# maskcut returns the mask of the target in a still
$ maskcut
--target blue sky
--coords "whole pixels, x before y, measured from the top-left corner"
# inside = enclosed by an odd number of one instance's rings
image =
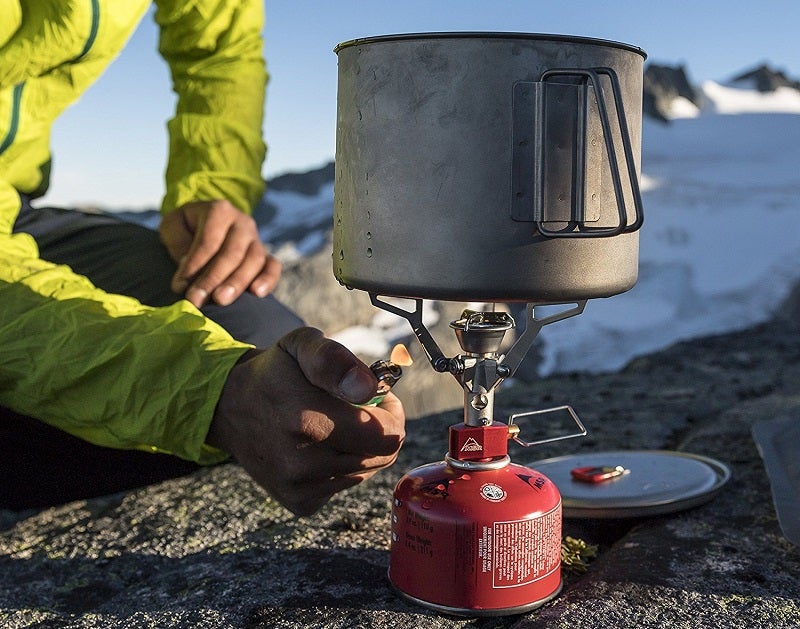
[[[512,31],[576,35],[621,41],[644,48],[650,62],[687,65],[692,81],[722,80],[764,61],[797,78],[800,74],[800,47],[798,43],[799,0],[668,0],[632,2],[628,0],[369,0],[266,0],[265,48],[271,79],[268,89],[265,128],[269,152],[263,173],[267,176],[315,167],[334,157],[337,66],[333,48],[337,43],[354,38],[394,33],[441,31]],[[174,105],[167,68],[156,52],[157,30],[149,13],[120,57],[90,91],[57,122],[53,138],[54,163],[53,184],[46,200],[55,204],[89,204],[117,208],[141,208],[158,206],[163,189],[166,139],[165,123]]]

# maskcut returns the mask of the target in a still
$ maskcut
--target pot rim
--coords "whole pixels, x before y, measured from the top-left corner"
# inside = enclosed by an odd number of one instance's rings
[[[647,59],[647,53],[639,47],[634,45],[616,41],[597,38],[559,34],[516,32],[470,31],[458,31],[446,32],[391,34],[351,39],[340,43],[335,46],[334,51],[337,55],[343,49],[355,46],[373,43],[409,40],[442,39],[516,39],[549,41],[604,46],[627,50],[641,55],[643,59]]]

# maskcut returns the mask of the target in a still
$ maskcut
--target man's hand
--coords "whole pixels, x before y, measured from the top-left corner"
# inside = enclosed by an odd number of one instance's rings
[[[281,264],[277,259],[269,255],[259,237],[255,221],[225,200],[215,200],[189,203],[165,215],[162,219],[159,230],[161,240],[178,266],[172,281],[172,291],[183,295],[198,308],[211,299],[219,305],[229,305],[247,289],[261,298],[272,291],[280,278]]]
[[[361,482],[394,462],[404,438],[404,412],[399,399],[390,392],[378,407],[358,407],[353,405],[368,401],[374,394],[377,382],[372,372],[347,349],[311,328],[300,328],[285,336],[274,346],[266,350],[251,350],[231,371],[218,404],[207,440],[209,444],[232,454],[250,475],[276,499],[297,515],[307,515],[316,511],[336,493]]]

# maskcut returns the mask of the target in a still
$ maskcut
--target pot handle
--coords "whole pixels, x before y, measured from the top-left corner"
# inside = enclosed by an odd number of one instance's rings
[[[522,136],[514,139],[514,190],[511,216],[516,220],[532,220],[542,235],[549,238],[570,238],[609,237],[637,231],[643,225],[643,206],[618,78],[613,69],[604,67],[588,69],[576,68],[547,70],[540,76],[540,81],[533,83],[535,119],[533,123],[534,141],[531,145],[525,136],[531,129],[530,113],[524,112],[531,84],[522,82],[515,85],[515,104],[518,99],[521,105],[515,107],[515,135],[522,129]],[[584,108],[578,108],[577,130],[575,137],[575,181],[570,187],[578,213],[572,216],[564,229],[554,230],[547,228],[545,216],[545,139],[547,127],[547,113],[545,93],[550,78],[571,77],[580,79],[580,85],[591,87],[596,95],[598,115],[603,132],[605,149],[611,173],[618,214],[618,224],[611,227],[591,227],[583,220],[587,211],[585,188],[587,164],[587,114]],[[629,214],[626,205],[617,153],[605,98],[605,92],[600,83],[600,75],[606,76],[610,81],[613,103],[617,116],[627,177],[633,204],[633,222],[628,224]],[[534,173],[532,219],[530,195],[526,194],[525,171],[529,172],[531,166]],[[563,88],[568,84],[558,84]]]

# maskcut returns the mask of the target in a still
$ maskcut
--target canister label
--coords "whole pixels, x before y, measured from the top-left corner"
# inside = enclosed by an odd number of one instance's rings
[[[538,518],[495,522],[491,526],[483,526],[482,537],[479,546],[483,551],[479,561],[483,572],[492,572],[492,588],[505,588],[522,586],[544,578],[559,568],[561,547],[561,510],[556,508]]]

